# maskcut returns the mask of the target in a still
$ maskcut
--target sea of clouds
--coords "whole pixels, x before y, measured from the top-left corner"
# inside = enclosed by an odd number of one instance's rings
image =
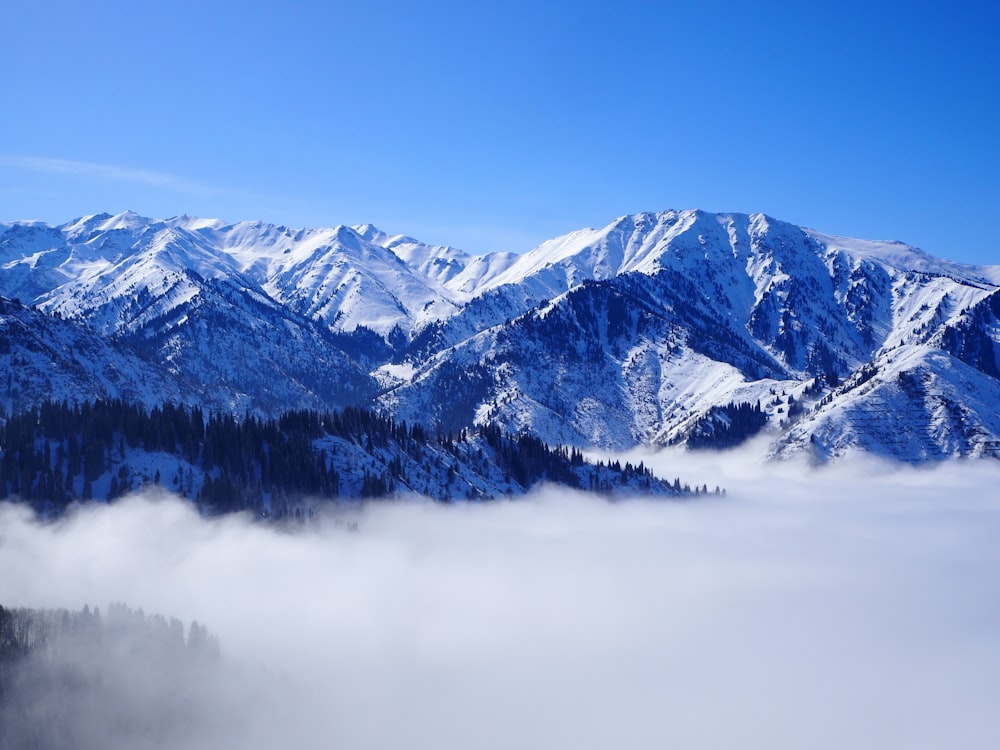
[[[763,465],[750,453],[696,455],[666,452],[640,456],[667,477],[727,488],[726,496],[617,502],[549,487],[515,502],[443,505],[421,500],[375,503],[328,515],[303,528],[274,528],[238,516],[203,519],[186,503],[163,494],[133,497],[109,506],[80,507],[58,522],[38,522],[21,506],[0,504],[0,605],[80,609],[117,602],[202,623],[221,640],[224,665],[211,683],[213,718],[187,747],[240,748],[767,748],[1000,748],[1000,462],[955,462],[931,468],[902,468],[858,457],[821,470],[790,463]],[[149,739],[150,748],[174,747],[168,736]],[[106,747],[114,748],[114,728],[107,727]]]

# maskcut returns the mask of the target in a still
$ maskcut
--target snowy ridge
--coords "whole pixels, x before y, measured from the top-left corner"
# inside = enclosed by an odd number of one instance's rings
[[[219,247],[236,259],[247,272],[252,274],[273,297],[297,312],[322,322],[337,330],[352,330],[362,325],[385,334],[398,325],[408,331],[423,321],[450,314],[457,308],[456,299],[434,280],[416,273],[390,249],[367,239],[354,229],[342,226],[331,229],[295,231],[252,223],[210,230]]]
[[[685,442],[695,434],[730,429],[739,404],[761,404],[750,420],[772,438],[775,457],[808,450],[823,460],[858,448],[912,460],[998,453],[994,383],[1000,375],[997,353],[1000,342],[1000,267],[973,267],[940,260],[903,243],[850,239],[803,228],[760,214],[716,214],[689,209],[620,217],[603,228],[573,231],[524,253],[478,256],[364,226],[296,230],[255,221],[232,224],[187,216],[155,221],[132,213],[91,215],[55,228],[32,221],[0,225],[0,293],[45,312],[85,322],[102,335],[136,345],[140,353],[175,377],[200,384],[200,399],[267,414],[288,407],[363,404],[453,430],[497,419],[511,430],[530,430],[550,442],[605,448]],[[884,430],[879,415],[899,414],[907,440]]]

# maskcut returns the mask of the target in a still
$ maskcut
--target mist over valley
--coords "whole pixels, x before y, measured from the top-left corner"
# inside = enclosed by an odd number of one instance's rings
[[[209,708],[193,726],[147,738],[148,747],[403,747],[660,747],[670,743],[711,747],[939,747],[960,738],[966,748],[991,748],[1000,737],[993,717],[1000,673],[999,508],[993,490],[1000,474],[995,462],[950,463],[916,470],[860,458],[819,470],[797,463],[763,469],[756,453],[647,455],[655,470],[669,471],[682,460],[693,481],[708,474],[726,478],[728,495],[685,500],[636,499],[618,502],[549,486],[516,501],[446,504],[416,498],[330,510],[306,526],[262,524],[241,513],[205,519],[187,501],[159,492],[73,507],[60,520],[40,521],[25,505],[0,504],[0,601],[9,606],[80,609],[115,602],[200,623],[220,641],[221,661],[197,690]],[[123,747],[113,725],[98,725],[107,748]],[[173,688],[158,672],[145,676],[151,693]],[[108,662],[100,679],[114,681],[115,662]]]

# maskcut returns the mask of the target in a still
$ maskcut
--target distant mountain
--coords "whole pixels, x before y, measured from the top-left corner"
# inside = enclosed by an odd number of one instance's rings
[[[622,218],[603,230],[579,232],[543,244],[490,283],[503,281],[454,316],[426,328],[415,337],[416,353],[397,387],[381,399],[403,415],[437,409],[444,421],[460,423],[486,416],[561,442],[618,448],[639,444],[685,443],[726,403],[762,404],[775,456],[807,450],[824,459],[857,448],[914,461],[960,455],[997,455],[1000,426],[997,404],[997,268],[970,268],[938,260],[899,243],[865,242],[827,236],[764,217],[671,212]],[[921,382],[921,389],[903,387],[906,382]]]
[[[758,433],[768,436],[774,457],[806,452],[822,461],[858,449],[911,461],[1000,454],[1000,267],[972,267],[944,261],[901,243],[843,239],[757,215],[669,211],[622,217],[602,229],[583,229],[543,243],[529,252],[476,256],[363,226],[299,231],[250,221],[232,225],[184,216],[160,222],[130,214],[90,216],[56,228],[32,222],[0,225],[0,295],[35,308],[30,314],[85,323],[102,343],[139,360],[124,373],[158,369],[165,393],[214,409],[272,415],[286,409],[371,405],[397,417],[455,431],[493,421],[552,443],[618,449],[644,444],[728,447]],[[35,374],[18,393],[72,398],[115,395],[112,388],[92,378],[40,387]],[[139,397],[151,406],[159,386]]]
[[[126,345],[157,366],[163,376],[192,384],[194,400],[209,407],[238,412],[276,413],[289,408],[324,408],[366,403],[377,389],[374,380],[342,349],[326,327],[275,300],[254,277],[242,271],[237,260],[212,243],[215,223],[185,218],[160,223],[127,214],[114,217],[104,215],[78,220],[59,228],[57,245],[49,228],[37,225],[13,225],[0,236],[0,294],[28,302],[42,311],[85,323],[117,345]],[[117,393],[92,389],[90,396],[113,396]],[[145,403],[170,397],[153,391]],[[62,396],[58,389],[49,396]]]

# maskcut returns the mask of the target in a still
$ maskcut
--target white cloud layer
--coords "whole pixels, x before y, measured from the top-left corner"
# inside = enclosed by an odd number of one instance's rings
[[[685,457],[682,472],[671,454],[658,455],[666,474],[727,486],[729,496],[688,502],[608,501],[550,489],[526,500],[482,505],[374,504],[299,532],[280,531],[233,517],[206,522],[175,499],[135,498],[108,508],[86,508],[57,523],[36,523],[20,508],[0,505],[0,602],[6,606],[78,607],[115,601],[203,623],[220,637],[225,657],[247,671],[275,676],[265,711],[251,699],[223,735],[205,739],[214,747],[459,748],[989,748],[1000,747],[1000,544],[999,468],[996,463],[952,464],[933,470],[898,470],[863,461],[817,472],[788,465],[767,473],[736,457]],[[242,686],[233,685],[229,705],[239,706]]]

